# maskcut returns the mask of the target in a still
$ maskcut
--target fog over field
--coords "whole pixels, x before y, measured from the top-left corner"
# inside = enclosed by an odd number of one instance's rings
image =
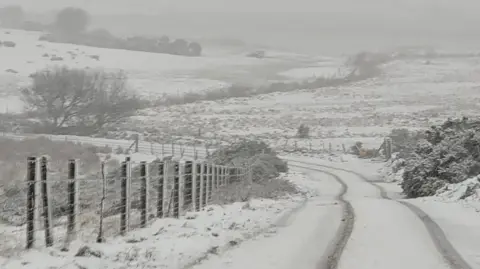
[[[468,49],[480,44],[479,35],[473,34],[480,20],[476,13],[480,8],[480,2],[472,0],[449,1],[441,0],[398,1],[388,0],[307,0],[293,1],[279,0],[245,1],[221,0],[189,1],[185,0],[167,1],[139,0],[133,5],[128,1],[98,0],[94,1],[54,0],[39,1],[27,0],[2,0],[0,4],[19,4],[37,14],[68,6],[79,6],[94,14],[93,23],[99,26],[104,26],[119,34],[144,34],[159,35],[166,34],[174,36],[197,38],[236,38],[252,44],[260,44],[304,53],[329,54],[353,53],[363,49],[374,49],[394,46],[415,45],[431,45],[451,49],[463,48]]]

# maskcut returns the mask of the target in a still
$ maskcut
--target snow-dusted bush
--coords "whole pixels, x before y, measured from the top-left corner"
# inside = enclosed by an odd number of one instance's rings
[[[413,152],[418,141],[425,137],[425,134],[423,132],[413,131],[403,128],[399,129],[393,129],[388,136],[392,141],[392,152],[398,152],[397,158],[400,159],[407,158],[409,154]]]
[[[303,124],[302,124],[298,127],[297,132],[297,137],[300,138],[308,138],[310,135],[310,129],[307,125]]]
[[[246,181],[239,181],[233,182],[221,191],[215,194],[214,201],[217,203],[226,203],[238,201],[245,201],[252,197],[273,198],[287,194],[296,192],[296,188],[289,182],[285,180],[277,179],[280,173],[289,171],[286,163],[278,157],[276,152],[272,149],[263,141],[247,141],[239,142],[215,151],[208,159],[218,164],[236,166],[250,166],[252,171],[252,182]]]
[[[214,152],[209,158],[213,162],[220,165],[241,166],[251,166],[253,171],[253,181],[259,181],[278,176],[280,172],[287,172],[288,168],[287,164],[278,157],[276,152],[266,143],[262,141],[245,140],[222,148]]]
[[[464,119],[458,120],[448,120],[442,125],[432,127],[424,133],[425,139],[420,140],[417,144],[414,150],[405,161],[405,168],[403,176],[403,181],[401,185],[405,194],[410,198],[425,196],[429,196],[433,195],[446,184],[453,183],[458,183],[480,174],[480,121]]]

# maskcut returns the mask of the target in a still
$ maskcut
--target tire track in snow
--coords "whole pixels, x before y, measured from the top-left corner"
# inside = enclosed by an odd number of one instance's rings
[[[317,269],[336,269],[340,260],[342,254],[351,235],[353,231],[355,220],[355,214],[352,206],[349,201],[345,200],[344,197],[348,190],[348,186],[339,176],[327,171],[321,170],[306,166],[303,166],[292,164],[289,165],[299,168],[316,171],[321,173],[326,174],[332,177],[341,185],[341,189],[340,193],[336,196],[336,200],[342,204],[343,212],[341,225],[339,227],[336,233],[334,238],[328,247],[326,253],[323,254],[321,259],[317,265]]]
[[[412,212],[421,220],[437,250],[451,269],[474,269],[465,260],[450,242],[442,229],[429,215],[418,207],[408,202],[391,199],[385,189],[379,185],[372,182],[364,175],[354,171],[346,169],[334,167],[326,165],[294,160],[292,159],[282,158],[290,162],[300,163],[305,165],[325,168],[334,170],[347,172],[355,175],[378,189],[379,192],[382,199],[391,200],[401,204],[406,207]],[[320,169],[312,169],[316,171],[327,172]],[[307,166],[303,168],[310,169]],[[298,166],[293,164],[292,164],[292,166]]]

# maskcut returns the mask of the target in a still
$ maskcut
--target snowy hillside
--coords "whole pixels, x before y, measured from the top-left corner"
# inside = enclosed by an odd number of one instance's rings
[[[383,66],[384,72],[381,76],[349,85],[311,90],[302,90],[284,93],[276,93],[248,98],[235,98],[214,102],[201,102],[171,107],[163,107],[141,111],[138,116],[132,119],[132,125],[136,127],[150,125],[153,121],[156,127],[149,128],[153,131],[169,125],[168,131],[164,129],[163,132],[179,133],[181,131],[195,135],[200,127],[204,133],[215,133],[218,138],[239,135],[247,135],[273,139],[274,143],[285,144],[285,138],[294,136],[300,123],[310,125],[312,138],[323,138],[335,144],[340,139],[351,145],[358,140],[373,146],[379,146],[384,136],[393,128],[407,128],[416,129],[428,127],[447,118],[463,115],[468,116],[475,116],[478,110],[480,70],[480,58],[466,58],[464,59],[436,59],[426,65],[424,60],[398,60]],[[378,137],[372,141],[369,137]]]
[[[174,95],[182,94],[186,92],[195,92],[224,87],[233,83],[243,83],[248,85],[264,83],[271,79],[278,80],[289,80],[322,75],[334,73],[341,65],[341,61],[333,59],[309,57],[275,51],[268,53],[269,57],[264,59],[247,58],[243,53],[217,55],[213,52],[203,57],[188,57],[120,50],[114,50],[65,44],[60,44],[38,41],[39,33],[10,30],[2,29],[0,33],[0,42],[10,41],[15,43],[15,47],[0,46],[0,95],[4,101],[8,95],[18,96],[18,88],[29,83],[29,75],[37,70],[57,65],[63,65],[79,68],[102,68],[108,70],[116,70],[121,69],[127,72],[131,85],[139,95],[150,98],[157,98],[163,94]],[[307,67],[310,71],[302,76],[298,70],[291,74],[287,72],[289,69]],[[10,106],[9,111],[15,111],[19,108],[9,99]],[[310,70],[319,65],[322,69]]]

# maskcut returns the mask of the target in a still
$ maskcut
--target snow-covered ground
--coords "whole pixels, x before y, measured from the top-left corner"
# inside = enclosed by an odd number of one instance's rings
[[[313,141],[297,141],[300,145],[322,147],[331,143],[336,148],[345,143],[347,147],[359,140],[368,147],[377,147],[381,142],[382,137],[393,128],[420,128],[429,126],[448,117],[476,114],[480,97],[478,89],[480,77],[480,58],[467,58],[447,58],[431,59],[429,65],[423,60],[398,60],[382,66],[384,73],[379,77],[349,85],[332,88],[268,94],[249,98],[235,98],[212,102],[199,102],[180,106],[162,107],[140,111],[125,127],[135,131],[150,129],[147,133],[169,135],[181,133],[191,136],[200,132],[209,139],[214,136],[221,140],[226,137],[248,135],[284,144],[285,138],[294,136],[300,123],[308,124]],[[133,86],[140,95],[158,97],[165,93],[176,95],[191,91],[199,91],[218,87],[241,80],[248,82],[272,79],[277,80],[283,75],[304,79],[314,76],[331,74],[340,67],[345,59],[334,59],[284,53],[272,52],[270,57],[263,59],[248,58],[241,54],[214,55],[196,58],[126,51],[119,51],[36,41],[38,34],[26,34],[13,31],[9,34],[0,34],[0,40],[12,39],[18,43],[17,48],[0,48],[0,56],[5,56],[7,61],[0,63],[0,69],[18,69],[19,74],[5,73],[0,81],[8,86],[2,86],[2,98],[8,98],[8,110],[6,101],[0,102],[0,112],[7,111],[13,112],[21,103],[18,99],[18,86],[25,82],[29,74],[39,68],[56,63],[82,67],[103,67],[109,69],[122,68],[128,72]],[[65,56],[64,62],[51,62],[49,58],[42,57],[43,53]],[[90,58],[91,54],[100,55],[100,62]],[[71,59],[69,51],[77,53],[76,59]]]
[[[286,78],[279,74],[293,68],[300,68],[318,63],[333,70],[339,68],[342,64],[336,59],[332,59],[294,55],[287,53],[273,52],[271,57],[264,59],[249,58],[242,54],[217,55],[213,54],[200,57],[188,57],[121,50],[114,50],[66,44],[59,44],[39,41],[39,33],[0,29],[0,41],[13,41],[17,45],[13,48],[0,46],[0,98],[5,95],[18,96],[18,89],[29,84],[29,75],[40,69],[60,65],[79,68],[102,68],[108,70],[124,70],[128,75],[131,86],[138,94],[146,98],[158,98],[164,95],[178,95],[190,92],[199,92],[224,87],[234,83],[243,83],[250,85],[265,82],[271,79],[277,80],[281,79],[290,80],[299,78],[290,76]],[[18,104],[10,103],[9,112],[17,112],[23,108]],[[93,56],[98,56],[99,60],[95,60]],[[52,60],[54,57],[62,60]]]
[[[438,192],[437,196],[423,198],[411,199],[403,199],[403,201],[414,204],[424,211],[438,224],[445,234],[447,238],[467,262],[474,268],[480,267],[480,257],[477,250],[480,249],[480,233],[478,229],[480,222],[480,193],[478,189],[472,194],[466,198],[463,197],[469,186],[480,185],[478,176],[457,184],[450,184]],[[384,167],[385,163],[374,163],[374,162],[343,157],[343,162],[334,161],[334,162],[323,161],[320,163],[355,171],[371,177],[376,183],[386,190],[390,197],[398,199],[402,199],[401,189],[397,182],[401,177],[401,172],[389,174],[396,177],[396,181],[388,178],[388,174],[378,175],[376,171],[385,171]],[[409,248],[408,246],[397,246],[402,252]],[[393,216],[388,217],[383,214],[381,218],[393,220]],[[309,158],[296,158],[294,159],[307,160]],[[377,182],[381,178],[386,182]]]
[[[68,252],[60,252],[61,245],[48,249],[39,248],[7,258],[0,258],[1,268],[33,268],[37,269],[46,268],[139,268],[185,268],[204,259],[208,256],[221,254],[231,248],[241,245],[243,241],[257,237],[267,237],[276,234],[281,226],[288,225],[292,216],[299,208],[304,207],[306,198],[318,198],[317,190],[314,182],[301,173],[292,173],[281,176],[297,185],[305,194],[286,197],[276,200],[258,199],[221,206],[211,205],[201,212],[190,213],[179,219],[161,219],[154,222],[147,228],[133,231],[124,237],[107,238],[107,242],[101,244],[95,243],[96,234],[81,234],[82,240],[73,241]],[[76,256],[80,249],[86,246],[90,249],[86,254]]]
[[[196,134],[200,128],[204,134],[214,135],[218,138],[240,135],[248,135],[275,141],[294,136],[299,125],[303,123],[310,127],[310,133],[313,139],[325,139],[331,141],[343,139],[350,145],[357,141],[362,141],[369,147],[379,146],[384,136],[394,128],[408,128],[412,129],[425,128],[451,117],[476,115],[480,98],[480,66],[478,58],[433,59],[429,65],[420,60],[400,60],[389,63],[384,68],[384,73],[379,77],[349,85],[332,88],[328,88],[262,95],[249,98],[236,98],[214,102],[202,102],[172,107],[165,107],[143,111],[131,121],[133,126],[145,126],[154,123],[155,126],[170,126],[161,133],[189,132]]]

